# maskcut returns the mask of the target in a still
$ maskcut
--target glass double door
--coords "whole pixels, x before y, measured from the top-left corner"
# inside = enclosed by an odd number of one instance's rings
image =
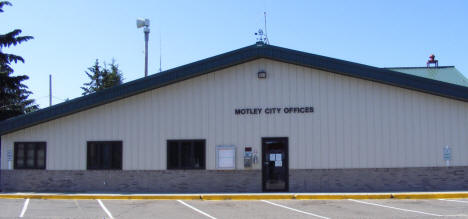
[[[289,186],[288,183],[288,138],[262,138],[262,177],[263,191],[268,192],[277,192],[288,191]]]

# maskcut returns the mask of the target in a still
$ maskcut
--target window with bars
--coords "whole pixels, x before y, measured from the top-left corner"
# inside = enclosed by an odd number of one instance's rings
[[[205,140],[167,140],[167,169],[205,169]]]
[[[92,170],[97,170],[118,169],[122,169],[122,141],[88,141],[87,144],[87,169]]]
[[[46,165],[46,142],[14,142],[14,169],[45,169]]]

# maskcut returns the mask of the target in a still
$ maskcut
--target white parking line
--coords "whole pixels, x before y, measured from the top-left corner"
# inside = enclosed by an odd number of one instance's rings
[[[215,219],[216,219],[216,218],[196,208],[180,200],[176,200],[180,203],[186,206],[187,207],[188,207],[195,211],[208,217],[208,218]]]
[[[190,208],[195,211],[208,217],[212,219],[216,219],[216,218],[196,208],[186,203],[181,200],[176,200],[180,203]]]
[[[438,200],[447,201],[454,202],[463,203],[467,203],[468,205],[468,201],[456,200],[444,199],[440,199]]]
[[[26,199],[21,212],[19,216],[21,219],[23,217],[27,209],[29,203],[29,199]]]
[[[109,210],[107,209],[100,199],[96,199],[97,201],[108,216],[112,219],[113,219],[113,217]]]
[[[422,214],[433,216],[445,216],[447,215],[442,215],[430,213],[419,211],[406,209],[400,208],[389,206],[373,203],[357,200],[351,199],[347,199],[350,201],[356,202],[369,205],[377,206],[387,208],[398,210],[409,212],[417,213]]]
[[[84,212],[83,209],[82,209],[77,201],[78,200],[73,200],[75,204],[79,210],[80,212]]]
[[[260,200],[263,202],[273,205],[280,207],[285,208],[289,210],[295,211],[301,213],[308,215],[309,215],[325,219],[329,219],[330,218],[326,217],[315,214],[308,212],[303,211],[289,207],[282,205],[278,204],[265,200]]]

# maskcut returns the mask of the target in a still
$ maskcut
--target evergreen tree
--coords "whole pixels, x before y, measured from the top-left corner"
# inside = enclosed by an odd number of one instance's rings
[[[90,82],[82,84],[85,85],[80,88],[84,90],[83,95],[94,93],[108,88],[122,84],[122,80],[123,80],[121,71],[120,71],[118,66],[113,59],[109,67],[104,63],[103,67],[100,66],[98,58],[96,59],[95,64],[87,69],[89,70],[85,72],[90,80]]]
[[[34,99],[27,99],[32,92],[28,91],[28,87],[22,83],[30,77],[25,75],[13,76],[14,71],[11,65],[13,63],[24,62],[23,57],[12,54],[3,53],[3,48],[13,46],[32,39],[34,38],[30,36],[19,36],[21,30],[17,29],[0,36],[0,121],[12,117],[34,111],[38,109],[38,105],[34,104]],[[0,1],[0,13],[3,12],[3,6],[7,5],[11,7],[11,3],[6,1]]]
[[[123,78],[122,73],[119,68],[118,64],[116,64],[114,59],[112,59],[112,61],[108,69],[106,64],[104,64],[104,70],[106,73],[103,81],[104,85],[105,89],[106,88],[122,84]]]

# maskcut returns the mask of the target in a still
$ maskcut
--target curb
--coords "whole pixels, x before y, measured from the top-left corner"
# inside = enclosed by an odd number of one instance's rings
[[[52,194],[0,194],[0,199],[82,199],[127,200],[268,200],[281,199],[286,200],[290,199],[305,200],[332,200],[355,199],[453,199],[468,198],[468,192],[464,192],[460,193],[390,193],[368,194],[354,194],[350,193],[346,194],[207,194],[185,195],[100,195]]]
[[[0,199],[67,199],[90,200],[96,199],[117,200],[200,200],[202,196],[198,195],[62,195],[46,194],[42,195],[30,194],[23,195],[17,194],[0,194]]]
[[[468,198],[468,193],[395,193],[394,195],[393,193],[393,198],[398,199],[455,199]]]
[[[287,199],[295,199],[295,194],[219,194],[221,195],[213,194],[208,194],[206,195],[201,195],[201,199],[204,200],[262,200]]]

